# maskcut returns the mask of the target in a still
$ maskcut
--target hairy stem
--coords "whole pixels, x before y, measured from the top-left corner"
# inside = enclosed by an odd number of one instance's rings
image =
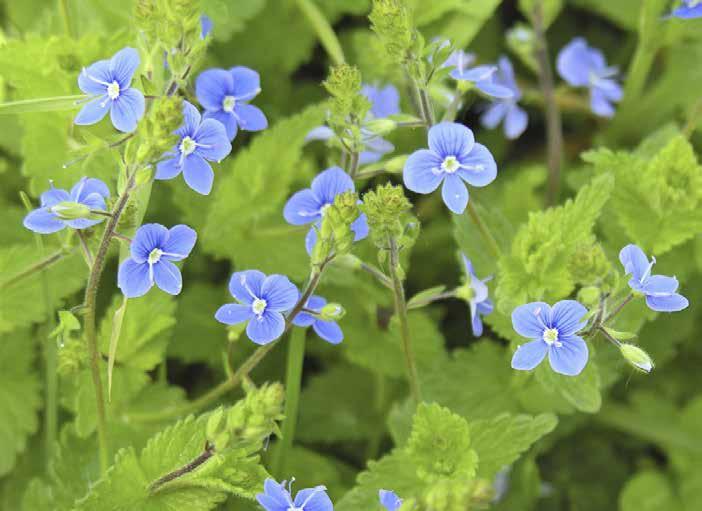
[[[70,253],[72,251],[65,249],[61,249],[57,251],[29,267],[1,284],[0,285],[0,290],[3,290],[24,279],[25,278],[30,276],[37,272],[41,272],[54,264]]]
[[[214,445],[207,442],[202,453],[193,460],[180,468],[173,471],[165,475],[154,482],[149,487],[149,492],[152,494],[156,493],[161,487],[170,482],[192,472],[202,465],[215,454],[215,450]]]
[[[467,206],[467,211],[471,219],[478,229],[481,235],[495,258],[499,258],[501,255],[501,250],[499,245],[487,226],[479,215],[474,207],[473,202],[469,202]]]
[[[393,286],[395,308],[395,312],[400,322],[400,331],[411,393],[416,403],[421,402],[421,396],[419,386],[415,359],[413,351],[407,314],[408,312],[406,303],[403,283],[400,274],[399,250],[395,238],[389,237],[390,255],[390,269]]]
[[[306,330],[299,329],[292,332],[288,345],[287,365],[286,374],[286,392],[283,428],[281,440],[276,450],[272,466],[272,473],[280,480],[285,478],[287,463],[292,447],[297,424],[299,404],[305,349],[305,338]]]
[[[634,294],[632,292],[628,295],[602,320],[601,324],[604,325],[620,313],[623,308],[634,298]]]
[[[76,230],[79,240],[79,242],[83,256],[87,265],[90,270],[93,265],[93,257],[91,252],[88,246],[86,241],[85,236],[81,230]]]
[[[543,20],[543,8],[542,1],[537,1],[532,17],[532,21],[536,39],[536,56],[539,68],[539,80],[544,100],[546,123],[548,163],[549,177],[548,182],[546,202],[548,206],[555,204],[559,194],[563,153],[563,138],[561,116],[559,108],[556,100],[553,74],[550,62],[547,42]]]
[[[109,466],[109,459],[110,455],[106,416],[104,392],[100,372],[100,351],[98,343],[96,325],[96,303],[100,280],[103,272],[110,246],[111,240],[120,218],[128,202],[131,191],[134,185],[134,179],[135,171],[130,176],[124,191],[119,198],[113,209],[111,218],[109,218],[99,245],[89,276],[84,299],[84,332],[89,351],[91,374],[95,391],[97,414],[97,427],[101,472],[104,474]]]

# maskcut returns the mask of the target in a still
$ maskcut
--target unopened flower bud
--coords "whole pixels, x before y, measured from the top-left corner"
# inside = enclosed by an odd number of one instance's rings
[[[369,121],[365,123],[364,127],[369,131],[376,135],[381,136],[388,134],[395,130],[397,126],[397,123],[391,119],[387,118],[383,118],[379,119],[374,119]]]
[[[62,220],[73,220],[91,217],[91,210],[87,205],[76,202],[68,201],[64,201],[50,207],[51,212],[57,216]]]
[[[345,316],[346,312],[344,308],[340,304],[336,303],[328,303],[323,307],[319,313],[319,318],[325,321],[337,321],[341,319]]]
[[[653,369],[655,365],[651,357],[642,349],[637,346],[630,344],[622,343],[620,346],[620,350],[624,358],[631,366],[640,371],[646,373],[650,373]]]

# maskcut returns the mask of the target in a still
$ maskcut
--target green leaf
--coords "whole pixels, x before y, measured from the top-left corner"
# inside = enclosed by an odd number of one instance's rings
[[[128,300],[126,296],[123,296],[122,305],[118,307],[113,316],[112,323],[109,345],[108,362],[107,375],[108,373],[108,400],[111,399],[112,379],[113,370],[116,357],[116,353],[127,304]]]
[[[619,511],[656,511],[660,510],[673,511],[680,511],[682,507],[667,477],[661,472],[652,470],[648,470],[637,473],[627,482],[619,496]]]
[[[35,433],[38,427],[38,410],[41,406],[40,385],[34,366],[35,345],[29,332],[16,331],[11,334],[0,335],[0,408],[3,417],[0,421],[0,476],[3,476],[12,470],[16,462],[17,456],[26,449],[28,436]]]
[[[75,110],[79,101],[85,99],[86,95],[75,95],[73,96],[64,96],[45,98],[31,99],[0,103],[0,115],[5,115],[26,113],[35,112],[43,112],[67,110]]]
[[[537,380],[549,391],[559,394],[577,409],[587,413],[595,413],[599,411],[602,403],[602,397],[600,391],[600,378],[598,369],[594,359],[594,353],[591,353],[589,361],[582,373],[577,376],[567,376],[556,373],[547,363],[542,363],[535,371]],[[592,344],[589,348],[592,352]]]
[[[335,65],[343,64],[345,60],[342,48],[337,37],[329,23],[323,14],[312,0],[296,0],[298,6],[314,29],[322,45]]]
[[[415,8],[414,15],[418,26],[426,29],[427,33],[433,35],[438,34],[450,40],[459,48],[466,48],[475,37],[483,26],[492,17],[502,0],[440,0],[429,2],[421,0],[411,0]]]

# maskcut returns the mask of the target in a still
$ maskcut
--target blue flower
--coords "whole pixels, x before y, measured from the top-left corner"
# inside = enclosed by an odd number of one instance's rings
[[[395,492],[388,490],[381,489],[379,492],[379,499],[382,506],[388,511],[396,511],[402,506],[402,501]]]
[[[77,229],[84,229],[95,225],[103,221],[105,217],[67,219],[60,212],[82,205],[86,207],[86,214],[92,210],[105,211],[106,207],[105,199],[110,195],[107,185],[98,179],[83,177],[74,185],[69,193],[64,190],[54,188],[52,183],[49,190],[43,193],[40,198],[40,208],[33,210],[24,218],[23,225],[34,232],[42,234],[48,234],[63,230],[66,226]]]
[[[222,323],[230,325],[248,321],[246,332],[250,340],[257,344],[262,345],[268,344],[282,335],[285,329],[285,318],[283,314],[292,309],[297,302],[299,295],[297,287],[290,282],[288,278],[282,275],[273,275],[267,276],[256,269],[234,273],[230,279],[229,291],[240,303],[225,304],[219,308],[215,315],[216,319]]]
[[[327,208],[333,203],[336,196],[341,193],[356,190],[353,181],[340,167],[332,167],[322,172],[314,178],[309,189],[304,189],[295,193],[288,201],[284,208],[284,217],[287,222],[293,225],[303,225],[313,223],[318,227]],[[367,237],[369,231],[365,214],[361,214],[352,224],[351,228],[355,235],[354,241],[358,241]],[[311,253],[317,239],[316,229],[312,227],[307,234],[305,242],[307,252]]]
[[[702,0],[682,0],[683,4],[674,10],[671,14],[671,16],[683,19],[691,19],[698,18],[702,17]]]
[[[197,108],[188,102],[183,100],[183,125],[174,132],[181,138],[171,153],[165,154],[168,158],[158,163],[155,179],[163,180],[172,179],[182,172],[185,180],[189,187],[200,194],[207,195],[211,191],[214,177],[214,173],[208,161],[220,161],[230,153],[232,147],[223,124],[213,119],[206,119],[202,120]]]
[[[203,117],[217,120],[225,126],[227,134],[230,140],[234,139],[239,128],[246,131],[259,131],[267,128],[268,122],[262,110],[247,103],[260,93],[260,78],[258,73],[246,67],[238,66],[228,70],[220,69],[210,69],[203,72],[196,78],[196,97],[206,111]]]
[[[205,39],[208,35],[212,33],[214,26],[214,24],[211,18],[205,14],[200,15],[201,32],[201,36],[200,34],[201,39]]]
[[[509,59],[503,56],[498,63],[498,70],[495,76],[495,82],[511,90],[514,96],[510,99],[500,100],[495,102],[485,111],[481,117],[481,124],[488,129],[495,129],[500,123],[504,121],[503,127],[505,135],[508,139],[516,139],[526,130],[528,123],[528,116],[525,110],[518,106],[518,102],[521,98],[522,94],[516,82],[512,65]]]
[[[130,252],[131,257],[125,260],[120,266],[118,273],[118,286],[126,297],[131,298],[143,296],[156,284],[161,290],[173,295],[179,294],[182,289],[182,277],[179,269],[174,265],[172,261],[181,261],[189,255],[193,248],[197,238],[196,232],[191,228],[185,225],[177,225],[169,229],[159,224],[143,224],[137,231],[131,243]]]
[[[300,490],[295,497],[294,502],[291,496],[292,488],[292,480],[288,486],[288,489],[285,488],[285,481],[278,483],[269,477],[264,484],[264,493],[257,494],[256,498],[260,505],[267,511],[333,511],[333,505],[329,497],[326,492],[326,486],[321,486]]]
[[[676,292],[679,286],[678,280],[674,277],[669,277],[661,275],[651,275],[652,268],[656,261],[654,257],[650,262],[642,249],[635,245],[629,244],[620,251],[619,258],[626,272],[631,278],[628,283],[633,292],[644,294],[647,306],[652,310],[662,312],[673,312],[682,310],[688,307],[689,303],[687,299]]]
[[[466,298],[469,304],[471,313],[471,326],[474,337],[480,337],[483,332],[482,316],[490,314],[493,310],[493,303],[488,297],[488,289],[486,283],[490,278],[481,280],[475,275],[471,261],[463,253],[461,256],[465,269],[467,279],[466,284],[470,290],[469,294]]]
[[[366,84],[362,86],[361,93],[370,101],[371,105],[370,113],[372,117],[377,119],[386,118],[400,113],[400,98],[399,93],[396,87],[390,84],[382,88],[375,86]]]
[[[145,100],[141,91],[131,87],[132,78],[140,63],[140,59],[137,50],[130,48],[124,48],[118,52],[109,60],[101,60],[83,69],[78,78],[78,86],[85,93],[91,96],[90,100],[85,104],[73,121],[78,125],[91,125],[101,121],[109,110],[112,123],[117,130],[124,132],[130,132],[134,131],[145,110]]]
[[[329,321],[323,320],[308,312],[303,311],[297,314],[292,321],[295,326],[304,327],[312,326],[315,332],[324,340],[332,344],[340,344],[343,340],[343,333],[338,324],[334,321]],[[320,313],[322,309],[328,302],[321,296],[313,295],[308,300],[304,307],[307,310],[316,313]]]
[[[511,99],[515,93],[508,87],[495,81],[494,75],[498,69],[496,66],[487,65],[470,67],[475,60],[475,56],[462,50],[455,50],[443,64],[442,67],[451,67],[450,76],[456,80],[469,82],[480,91],[488,96],[500,99]]]
[[[617,67],[608,67],[605,58],[600,50],[589,47],[584,38],[576,38],[561,50],[557,58],[557,68],[561,77],[573,87],[587,87],[590,91],[590,102],[592,111],[597,115],[604,117],[612,117],[615,112],[613,104],[620,101],[623,96],[622,88],[613,78],[618,72]]]
[[[429,130],[428,139],[429,149],[416,150],[406,161],[403,173],[405,186],[412,191],[424,194],[432,193],[443,181],[442,194],[443,201],[452,212],[459,214],[463,213],[468,203],[469,197],[468,191],[463,181],[473,186],[480,187],[486,186],[494,180],[497,174],[497,168],[494,158],[486,147],[475,142],[473,132],[462,124],[443,122],[434,126]]]
[[[579,375],[587,364],[589,353],[585,341],[575,334],[586,326],[587,321],[581,321],[588,311],[578,301],[564,300],[557,303],[552,307],[543,302],[535,302],[517,307],[512,314],[513,329],[520,335],[534,340],[519,346],[512,357],[512,368],[520,370],[531,370],[538,366],[548,353],[550,365],[555,372],[569,376]]]

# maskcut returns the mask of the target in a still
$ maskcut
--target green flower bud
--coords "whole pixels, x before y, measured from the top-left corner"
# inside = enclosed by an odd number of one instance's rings
[[[271,429],[276,430],[275,422],[283,418],[282,409],[284,398],[284,391],[281,384],[272,384],[262,386],[247,393],[246,397],[231,408],[227,417],[227,430],[233,432],[237,440],[250,441],[257,441],[268,435]]]
[[[340,304],[336,303],[327,303],[322,309],[319,313],[319,318],[325,321],[337,321],[341,319],[345,316],[346,312],[344,308]]]
[[[332,254],[341,255],[349,252],[355,238],[355,234],[351,229],[351,225],[360,215],[358,204],[358,195],[354,192],[347,192],[336,195],[334,203],[327,206],[323,211],[323,218],[318,231],[317,241],[312,253],[312,265],[320,265]]]
[[[425,74],[424,63],[420,58],[424,50],[424,42],[422,37],[414,28],[409,11],[404,0],[374,0],[372,10],[369,16],[372,30],[376,33],[382,42],[389,57],[399,64],[405,67],[414,79],[423,79]]]
[[[155,162],[161,158],[165,152],[171,149],[178,142],[178,137],[174,132],[183,123],[182,104],[182,99],[176,96],[157,98],[141,123],[140,121],[136,141],[130,141],[130,146],[137,146],[136,150],[127,151],[127,158],[129,163],[146,164]]]
[[[405,226],[404,222],[407,212],[412,208],[411,204],[406,198],[402,187],[388,184],[380,186],[364,195],[361,209],[367,215],[369,227],[374,238],[384,246],[387,237],[399,238],[403,235]]]
[[[363,125],[366,129],[374,134],[381,136],[385,135],[394,131],[397,127],[397,123],[389,118],[384,118],[380,119],[374,119],[367,122]]]
[[[647,374],[651,372],[655,366],[651,357],[642,349],[637,346],[630,344],[623,343],[619,346],[622,355],[629,364],[636,369]]]
[[[600,299],[601,293],[600,288],[593,286],[587,286],[580,289],[578,293],[578,301],[585,305],[590,307],[598,305]]]
[[[62,220],[73,220],[91,217],[91,211],[88,206],[77,202],[65,201],[50,207],[50,210]]]

